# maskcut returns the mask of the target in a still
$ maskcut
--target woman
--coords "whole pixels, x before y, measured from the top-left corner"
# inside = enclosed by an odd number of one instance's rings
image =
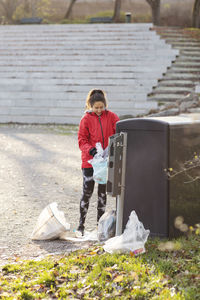
[[[119,119],[117,115],[107,109],[107,102],[105,93],[101,90],[97,89],[92,89],[88,94],[86,101],[86,111],[80,122],[78,134],[78,139],[79,147],[82,153],[81,157],[82,157],[83,186],[83,193],[80,202],[80,216],[79,225],[76,234],[77,236],[84,235],[85,221],[89,205],[89,201],[92,195],[94,189],[93,170],[92,165],[87,161],[94,157],[97,152],[96,145],[97,142],[100,142],[104,150],[107,148],[108,144],[109,137],[115,133],[116,123]],[[104,214],[106,205],[106,184],[98,184],[98,193],[97,216],[97,225],[101,216]]]

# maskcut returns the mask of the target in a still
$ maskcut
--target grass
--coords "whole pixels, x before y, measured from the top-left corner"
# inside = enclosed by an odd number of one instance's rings
[[[111,10],[107,11],[101,11],[95,14],[89,15],[85,17],[81,18],[76,18],[70,19],[72,18],[67,19],[63,19],[61,22],[61,24],[79,24],[90,23],[90,19],[92,18],[103,17],[108,17],[112,18],[113,16],[113,11]],[[120,14],[120,22],[124,23],[125,21],[125,14],[126,13],[122,12]]]
[[[200,277],[199,273],[200,265],[200,235],[196,234],[189,234],[189,235],[173,241],[163,241],[149,239],[146,245],[146,253],[136,257],[132,253],[124,254],[107,254],[100,245],[95,245],[90,249],[73,252],[69,254],[60,256],[50,256],[40,261],[29,260],[23,261],[18,260],[15,264],[8,264],[2,267],[0,274],[0,298],[3,299],[136,299],[140,300],[145,299],[190,299],[188,300],[200,299]]]
[[[45,129],[47,129],[49,131],[57,133],[61,135],[68,135],[77,134],[79,125],[51,125],[47,126],[46,124]]]
[[[103,17],[108,17],[112,18],[113,16],[113,12],[114,14],[113,10],[110,10],[106,11],[101,11],[95,14],[87,16],[86,18],[89,24],[90,21],[90,18]],[[120,13],[120,22],[125,22],[125,14],[122,10]]]
[[[68,124],[64,124],[60,125],[56,124],[31,124],[13,123],[4,123],[6,124],[0,123],[0,128],[19,128],[36,130],[40,130],[40,132],[48,132],[55,133],[61,135],[70,135],[77,134],[79,125]]]

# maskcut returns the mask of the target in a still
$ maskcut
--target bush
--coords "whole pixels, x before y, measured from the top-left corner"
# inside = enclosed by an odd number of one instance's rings
[[[51,7],[51,1],[49,0],[40,0],[36,2],[35,8],[35,12],[36,16],[44,19],[46,24],[49,23],[49,17],[50,19],[54,12],[54,11]],[[31,18],[33,15],[32,9],[30,4],[28,1],[26,4],[22,3],[19,5],[17,7],[13,15],[13,20],[18,21],[23,18]]]

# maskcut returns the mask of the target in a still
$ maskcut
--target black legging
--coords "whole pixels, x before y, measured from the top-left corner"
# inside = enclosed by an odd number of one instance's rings
[[[89,201],[92,195],[94,189],[94,185],[95,183],[93,179],[93,168],[84,168],[82,169],[83,175],[83,193],[80,202],[80,218],[79,225],[80,227],[84,227],[85,220],[89,205]],[[98,195],[97,214],[97,225],[101,216],[104,214],[106,206],[106,184],[98,184]]]

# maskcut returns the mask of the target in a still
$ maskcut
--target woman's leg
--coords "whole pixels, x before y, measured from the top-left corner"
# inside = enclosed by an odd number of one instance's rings
[[[106,208],[106,202],[107,198],[106,193],[106,184],[99,184],[98,187],[98,196],[97,213],[97,225],[100,218],[104,213]]]
[[[84,226],[87,213],[89,205],[89,201],[92,195],[94,188],[93,172],[93,168],[84,168],[83,170],[82,168],[83,176],[83,193],[80,202],[80,218],[78,230],[82,232],[83,234],[84,230]]]

